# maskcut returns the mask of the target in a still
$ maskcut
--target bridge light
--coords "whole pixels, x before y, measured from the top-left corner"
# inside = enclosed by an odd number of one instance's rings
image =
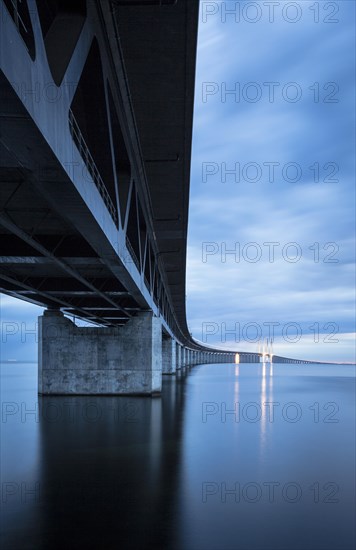
[[[240,362],[240,357],[238,353],[236,353],[235,356],[235,364],[239,364]]]

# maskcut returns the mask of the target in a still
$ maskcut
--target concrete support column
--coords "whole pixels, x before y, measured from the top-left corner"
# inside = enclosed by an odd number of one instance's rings
[[[179,354],[180,357],[179,368],[182,368],[184,365],[184,348],[183,346],[179,346],[180,349]]]
[[[181,354],[182,349],[180,345],[180,344],[177,343],[176,346],[176,369],[180,369],[182,367],[182,363]]]
[[[175,340],[170,337],[163,336],[162,341],[162,374],[166,374],[171,375],[176,373],[177,364],[176,361],[176,344]]]
[[[162,386],[162,332],[161,321],[150,312],[142,312],[130,319],[124,327],[105,328],[97,327],[78,327],[59,311],[46,310],[39,320],[38,393],[43,394],[146,394],[150,395],[160,393]]]
[[[181,368],[183,368],[185,363],[184,364],[185,360],[185,350],[183,346],[181,348]]]

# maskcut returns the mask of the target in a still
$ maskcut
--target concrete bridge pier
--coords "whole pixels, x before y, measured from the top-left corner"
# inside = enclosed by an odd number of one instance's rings
[[[162,340],[162,374],[172,375],[176,373],[177,365],[177,353],[176,349],[177,345],[175,340],[169,336],[163,335]]]
[[[183,370],[186,366],[186,350],[183,346],[181,349],[181,367]]]
[[[176,348],[176,370],[181,369],[182,365],[182,357],[181,359],[182,353],[182,349],[181,345],[177,343]]]
[[[185,365],[185,349],[182,345],[181,350],[181,368],[184,369]]]
[[[38,393],[43,394],[70,394],[74,395],[115,394],[141,394],[152,395],[161,393],[162,383],[162,330],[161,321],[150,312],[142,312],[131,319],[122,327],[78,327],[58,310],[46,310],[39,320]]]

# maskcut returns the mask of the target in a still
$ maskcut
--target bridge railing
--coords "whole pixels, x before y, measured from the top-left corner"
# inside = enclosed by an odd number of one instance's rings
[[[138,270],[140,271],[140,263],[134,250],[128,237],[126,235],[126,246]]]
[[[24,33],[28,34],[29,31],[23,19],[20,14],[19,7],[21,7],[22,0],[5,0],[5,4],[9,10],[13,10],[13,11],[12,15],[15,23],[20,33],[24,32]]]
[[[87,168],[87,169],[93,180],[114,222],[117,227],[118,221],[117,211],[115,207],[98,169],[87,145],[71,109],[69,111],[69,121],[70,131],[73,139]]]
[[[35,44],[31,22],[27,4],[25,0],[4,0],[4,4],[8,11],[12,19],[16,26],[19,33],[22,38],[32,60],[36,59],[35,58]],[[5,15],[1,12],[0,19],[4,20]]]

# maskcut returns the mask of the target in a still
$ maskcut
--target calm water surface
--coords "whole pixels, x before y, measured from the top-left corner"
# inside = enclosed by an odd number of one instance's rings
[[[355,545],[355,373],[353,366],[307,365],[204,365],[181,371],[174,377],[165,377],[162,398],[100,397],[37,397],[37,365],[1,365],[2,424],[1,430],[2,549],[93,548],[149,548],[223,550],[352,550]]]

